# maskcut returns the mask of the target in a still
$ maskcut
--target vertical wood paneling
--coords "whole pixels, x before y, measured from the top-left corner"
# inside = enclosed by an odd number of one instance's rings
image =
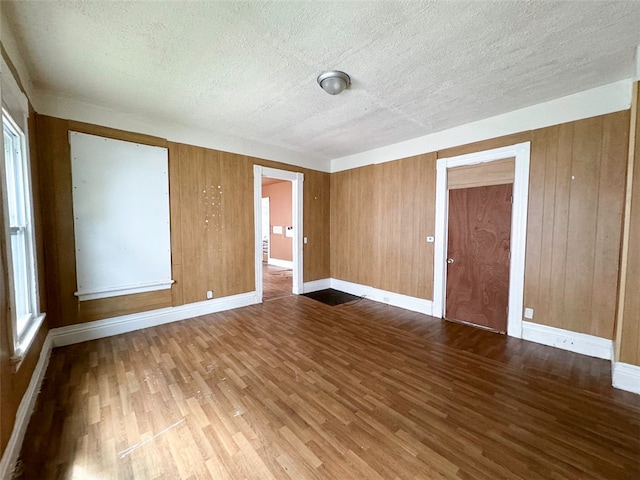
[[[603,117],[603,126],[600,179],[598,194],[597,230],[595,239],[594,280],[591,295],[592,300],[591,317],[591,330],[597,336],[613,339],[614,331],[616,301],[613,286],[618,284],[618,270],[616,261],[620,255],[620,238],[623,210],[622,192],[624,191],[626,168],[621,168],[620,161],[627,155],[628,143],[621,139],[619,133],[629,129],[629,115],[610,115]],[[609,295],[602,295],[602,285],[608,286]]]
[[[221,230],[222,238],[222,270],[221,275],[216,275],[222,279],[222,296],[251,291],[255,290],[255,267],[254,250],[255,234],[254,230],[253,175],[253,165],[247,157],[228,153],[220,152],[221,161],[220,174],[221,182],[222,226]]]
[[[435,153],[331,174],[331,276],[337,278],[411,296],[428,299],[432,297],[433,255],[433,244],[426,243],[426,237],[433,234],[435,206]]]
[[[525,306],[534,309],[534,322],[569,330],[612,339],[615,311],[617,266],[620,249],[620,230],[623,200],[625,162],[624,153],[628,140],[627,127],[629,119],[628,111],[607,115],[533,131],[531,157],[529,218],[527,240],[525,284]]]
[[[626,243],[625,256],[621,269],[624,280],[621,284],[623,288],[617,326],[618,330],[616,338],[618,342],[619,354],[617,361],[640,366],[640,220],[640,112],[639,105],[640,83],[636,82],[634,86],[634,97],[632,111],[631,133],[632,141],[628,152],[629,179],[627,183],[625,224],[624,229]]]
[[[306,282],[330,277],[330,174],[309,170],[303,170],[305,178],[304,185],[303,213],[304,235],[309,240],[303,245],[304,251],[303,277]]]
[[[75,247],[73,219],[70,151],[68,139],[68,121],[39,115],[36,122],[42,191],[43,214],[43,232],[45,240],[45,260],[48,282],[48,316],[51,327],[57,327],[76,322],[77,312],[77,300],[73,295],[76,285],[75,256]]]
[[[178,306],[184,304],[183,279],[182,268],[183,258],[182,254],[181,209],[181,200],[179,151],[180,145],[173,143],[169,143],[169,189],[170,211],[170,234],[171,248],[172,278],[174,282],[171,289],[171,293],[172,297],[171,302],[173,306]]]
[[[304,256],[303,269],[303,280],[307,282],[330,277],[330,174],[272,161],[252,157],[248,157],[249,164],[284,170],[303,173],[304,177],[303,198],[303,233],[309,241],[303,247]]]
[[[541,318],[538,314],[534,318],[534,322],[541,323],[546,321],[559,326],[556,322],[562,322],[565,315],[565,307],[564,303],[565,295],[567,259],[567,246],[569,214],[571,161],[573,140],[573,126],[569,124],[560,125],[559,133],[557,161],[556,165],[555,188],[544,192],[553,196],[554,207],[553,214],[553,228],[551,234],[551,244],[541,247],[550,250],[551,264],[550,293],[548,298],[550,310],[547,317]]]
[[[597,227],[598,189],[602,139],[602,116],[575,122],[572,148],[568,230],[566,258],[566,276],[564,296],[565,311],[563,316],[565,328],[572,331],[590,330],[591,304],[591,294],[594,281],[593,263],[595,258],[595,242]]]
[[[205,300],[207,290],[212,290],[216,298],[254,290],[253,164],[304,172],[304,234],[310,241],[305,247],[304,281],[329,277],[329,174],[219,151],[175,143],[167,143],[164,139],[87,124],[38,115],[38,145],[42,158],[39,178],[43,186],[42,191],[47,273],[49,312],[53,326],[61,326],[171,305],[175,306]],[[72,129],[79,131],[128,141],[169,147],[169,175],[173,284],[169,301],[165,295],[131,295],[124,299],[108,299],[81,306],[74,295],[76,284],[70,153],[67,132]]]

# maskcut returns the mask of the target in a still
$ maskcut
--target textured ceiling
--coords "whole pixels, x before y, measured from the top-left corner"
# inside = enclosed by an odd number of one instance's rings
[[[144,118],[177,121],[187,126],[262,143],[318,157],[332,159],[417,137],[633,76],[635,47],[640,43],[640,2],[437,2],[363,1],[343,2],[146,2],[2,1],[2,10],[12,30],[36,91],[80,100]],[[316,85],[316,76],[325,69],[340,69],[352,76],[352,87],[339,96],[329,96]]]

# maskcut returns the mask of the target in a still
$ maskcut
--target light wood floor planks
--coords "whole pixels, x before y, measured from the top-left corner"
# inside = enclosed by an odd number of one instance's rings
[[[263,301],[267,301],[292,295],[292,270],[263,263],[262,267],[263,277]]]
[[[77,478],[82,479],[477,479],[640,479],[640,397],[610,388],[610,364],[603,361],[450,323],[366,300],[350,305],[331,307],[301,296],[289,296],[258,305],[63,348],[55,349],[21,454],[23,479]]]

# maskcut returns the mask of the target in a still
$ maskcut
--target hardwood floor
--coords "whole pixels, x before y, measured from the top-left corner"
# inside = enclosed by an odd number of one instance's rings
[[[640,479],[640,397],[610,387],[610,363],[440,320],[365,300],[352,305],[331,307],[301,296],[290,296],[256,305],[54,350],[36,410],[31,420],[21,454],[23,479],[77,478],[256,479]]]
[[[267,301],[292,295],[292,270],[263,263],[263,301]]]

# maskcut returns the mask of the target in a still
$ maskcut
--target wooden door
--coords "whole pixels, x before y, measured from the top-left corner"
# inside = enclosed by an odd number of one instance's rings
[[[470,323],[502,333],[506,332],[509,283],[510,235],[512,202],[512,184],[506,184],[449,190],[447,274],[446,291],[446,319]]]

